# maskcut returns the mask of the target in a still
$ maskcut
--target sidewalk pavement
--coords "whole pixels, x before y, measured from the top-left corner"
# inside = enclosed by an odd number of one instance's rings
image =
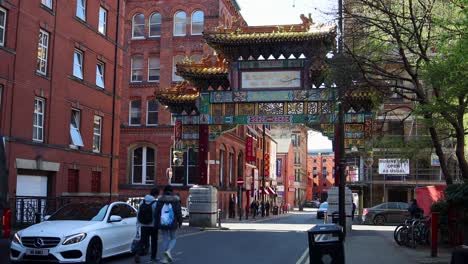
[[[407,263],[412,264],[416,263],[421,264],[443,264],[450,263],[451,249],[439,248],[438,257],[430,257],[430,248],[427,246],[419,246],[415,249],[413,249],[397,245],[393,238],[394,226],[381,226],[359,225],[353,225],[352,231],[348,233],[345,242],[345,256],[347,264],[377,263],[382,264],[392,264],[396,263],[401,264]]]

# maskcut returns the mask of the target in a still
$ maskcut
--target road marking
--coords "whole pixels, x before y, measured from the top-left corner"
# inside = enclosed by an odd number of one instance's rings
[[[196,232],[185,234],[178,235],[175,237],[179,238],[191,236],[203,233],[203,231],[194,231]]]
[[[306,249],[300,258],[296,263],[297,264],[307,263],[308,262],[304,262],[304,261],[308,255],[309,254],[309,250],[307,247]]]

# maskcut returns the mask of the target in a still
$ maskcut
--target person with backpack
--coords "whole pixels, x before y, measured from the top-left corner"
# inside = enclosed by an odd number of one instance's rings
[[[173,188],[169,185],[164,188],[163,195],[159,196],[156,211],[156,220],[157,228],[161,229],[162,241],[161,246],[164,253],[164,258],[162,259],[162,263],[168,263],[173,261],[172,257],[171,252],[174,247],[176,243],[176,230],[182,226],[182,221],[181,202],[179,197],[173,194]]]
[[[139,207],[137,213],[137,230],[140,229],[141,235],[139,246],[137,251],[135,255],[135,263],[140,263],[140,256],[145,255],[146,250],[149,246],[149,242],[151,237],[151,262],[156,263],[157,248],[158,234],[158,230],[156,227],[156,219],[155,217],[157,205],[157,198],[159,194],[159,189],[155,187],[151,190],[150,194],[147,194],[142,202],[140,202]]]

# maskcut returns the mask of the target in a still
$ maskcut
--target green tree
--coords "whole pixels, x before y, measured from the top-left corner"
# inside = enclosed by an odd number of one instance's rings
[[[467,109],[466,62],[466,41],[463,41],[466,30],[466,0],[365,0],[352,0],[347,2],[344,9],[345,23],[345,49],[359,69],[368,84],[386,94],[395,93],[417,104],[417,113],[421,114],[426,122],[435,152],[439,157],[441,168],[447,184],[452,184],[453,178],[448,169],[444,151],[444,137],[453,136],[456,141],[456,153],[460,170],[464,179],[468,179],[468,168],[464,151],[464,137],[465,131],[463,119]],[[448,126],[450,130],[443,129]]]

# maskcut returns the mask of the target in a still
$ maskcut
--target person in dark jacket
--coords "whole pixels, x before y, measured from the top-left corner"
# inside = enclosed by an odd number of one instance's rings
[[[156,218],[154,217],[155,215],[157,205],[157,201],[156,197],[158,197],[159,193],[159,189],[155,187],[151,190],[150,194],[147,194],[144,198],[144,200],[140,202],[137,214],[138,217],[142,204],[144,203],[151,206],[152,210],[151,217],[152,215],[152,221],[149,223],[140,223],[137,216],[137,228],[141,233],[140,244],[139,242],[138,250],[135,255],[135,262],[140,264],[140,256],[145,255],[146,250],[149,246],[149,241],[151,241],[151,261],[156,262],[157,248],[158,234],[158,230],[155,226]]]
[[[232,195],[229,201],[229,217],[231,218],[235,218],[235,200],[233,196]]]
[[[174,247],[176,243],[176,230],[182,226],[182,221],[181,202],[179,197],[173,194],[172,186],[168,185],[164,189],[163,195],[159,196],[157,205],[156,210],[156,227],[161,230],[162,241],[161,246],[164,253],[164,258],[162,259],[162,263],[172,262],[172,258],[171,251]],[[173,218],[171,223],[166,225],[161,218],[162,214],[164,216],[169,215],[165,212],[162,212],[163,208],[168,208],[172,207],[173,214],[172,215]]]
[[[256,200],[255,200],[253,201],[252,202],[250,206],[251,211],[252,209],[252,216],[254,220],[257,214],[258,206]]]
[[[267,216],[269,216],[270,208],[270,204],[268,200],[265,205],[266,215]]]
[[[411,204],[408,208],[408,210],[410,214],[411,218],[421,218],[423,214],[423,210],[418,206],[417,201],[416,199],[413,199]]]

